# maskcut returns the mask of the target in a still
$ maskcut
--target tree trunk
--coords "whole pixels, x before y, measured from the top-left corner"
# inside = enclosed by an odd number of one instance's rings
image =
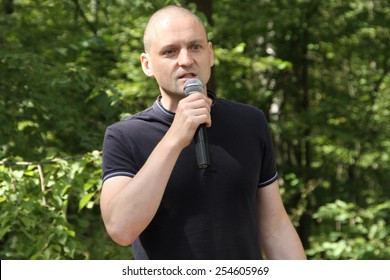
[[[2,5],[3,11],[6,14],[11,14],[15,11],[14,10],[13,0],[4,0]]]

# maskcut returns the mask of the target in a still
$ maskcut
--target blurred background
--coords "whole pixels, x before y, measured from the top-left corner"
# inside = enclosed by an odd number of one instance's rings
[[[184,5],[198,14],[205,23],[216,54],[216,64],[208,87],[215,90],[219,97],[254,105],[265,112],[273,134],[282,194],[288,212],[303,242],[309,259],[390,259],[390,46],[390,8],[388,0],[223,0],[201,1],[131,0],[0,0],[0,259],[132,259],[130,247],[120,247],[107,236],[100,216],[99,193],[101,186],[101,147],[106,126],[133,114],[151,105],[159,93],[155,81],[144,76],[139,61],[142,45],[143,29],[149,16],[156,10],[168,4]]]

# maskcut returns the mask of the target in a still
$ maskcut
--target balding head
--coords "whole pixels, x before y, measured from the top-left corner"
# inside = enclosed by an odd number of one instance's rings
[[[185,16],[191,16],[195,18],[201,24],[204,29],[205,34],[207,38],[207,33],[203,23],[198,16],[197,16],[189,10],[183,7],[171,5],[163,8],[154,13],[150,18],[146,26],[144,33],[143,41],[144,47],[145,52],[149,52],[150,48],[153,32],[158,32],[157,27],[158,29],[158,24],[165,20],[165,19],[182,17]]]

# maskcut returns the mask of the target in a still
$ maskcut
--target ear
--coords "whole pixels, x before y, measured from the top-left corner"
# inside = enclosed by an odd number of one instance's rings
[[[150,58],[148,53],[142,53],[140,57],[141,62],[143,71],[147,77],[153,77],[154,75],[152,69],[152,65],[150,61]]]
[[[211,42],[208,42],[209,53],[210,61],[210,67],[214,66],[215,61],[214,54],[213,46]]]

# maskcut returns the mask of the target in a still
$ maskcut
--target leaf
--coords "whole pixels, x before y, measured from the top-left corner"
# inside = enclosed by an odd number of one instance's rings
[[[91,199],[94,195],[94,193],[90,193],[86,195],[82,197],[82,198],[79,203],[79,207],[78,209],[79,211],[83,209]]]
[[[0,240],[10,231],[11,227],[12,226],[7,226],[3,228],[0,230]]]

